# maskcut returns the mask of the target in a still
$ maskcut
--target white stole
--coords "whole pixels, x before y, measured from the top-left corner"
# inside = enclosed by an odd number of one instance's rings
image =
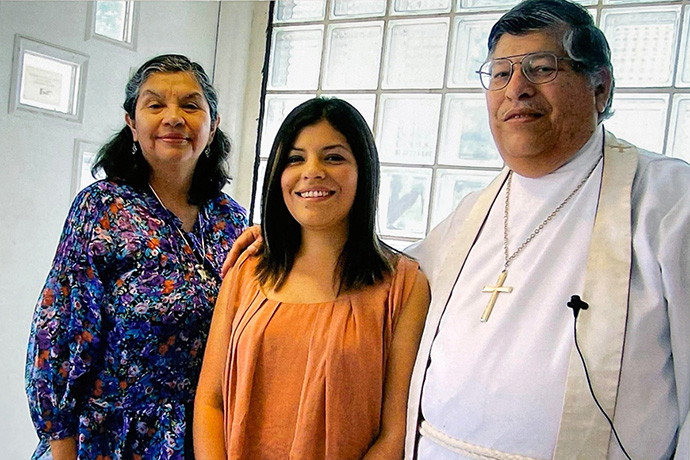
[[[632,257],[631,193],[638,160],[637,148],[606,132],[602,183],[587,265],[583,299],[590,304],[590,309],[580,315],[578,321],[578,342],[583,352],[597,398],[609,416],[613,418],[617,396],[628,306],[628,298]],[[415,448],[420,414],[421,394],[432,344],[437,334],[440,322],[465,261],[483,226],[490,210],[507,177],[508,169],[504,169],[481,194],[454,239],[450,242],[445,260],[440,264],[431,289],[434,307],[429,312],[413,373],[408,404],[406,447],[406,457],[411,459]],[[573,346],[569,362],[563,410],[554,460],[606,460],[611,438],[611,429],[591,397],[579,357]]]

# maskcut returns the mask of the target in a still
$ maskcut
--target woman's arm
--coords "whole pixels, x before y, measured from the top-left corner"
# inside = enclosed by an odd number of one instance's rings
[[[427,280],[423,272],[419,271],[407,301],[404,305],[394,333],[386,369],[384,389],[381,428],[379,436],[362,460],[390,460],[403,458],[406,418],[406,407],[411,375],[425,320],[430,300],[430,294]]]
[[[96,234],[105,239],[109,232],[98,223],[104,213],[102,201],[90,192],[84,190],[75,200],[66,221],[51,269],[34,311],[27,352],[25,381],[30,413],[38,434],[43,442],[49,442],[52,450],[59,448],[62,456],[73,452],[74,456],[53,457],[58,458],[76,458],[76,439],[80,405],[91,389],[90,379],[92,363],[97,362],[101,353],[101,307],[103,295],[103,287],[97,265],[91,252]],[[98,227],[99,233],[92,230]]]
[[[234,313],[234,304],[235,278],[231,276],[223,281],[214,312],[207,343],[195,399],[193,431],[195,456],[197,460],[226,460],[226,448],[224,438],[224,411],[222,393],[222,382],[231,332]]]

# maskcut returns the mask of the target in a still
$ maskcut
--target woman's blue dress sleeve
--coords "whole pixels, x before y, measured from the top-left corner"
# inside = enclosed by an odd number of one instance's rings
[[[103,295],[103,285],[93,260],[94,251],[101,252],[108,239],[109,222],[105,204],[99,201],[95,193],[85,190],[74,200],[66,221],[52,266],[36,306],[31,327],[26,363],[25,380],[31,416],[40,438],[44,440],[54,440],[77,435],[79,406],[84,403],[85,392],[91,390],[92,384],[89,378],[93,363],[101,357],[101,299]]]

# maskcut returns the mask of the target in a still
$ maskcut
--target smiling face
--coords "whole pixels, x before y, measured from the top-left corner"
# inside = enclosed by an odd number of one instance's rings
[[[305,127],[296,138],[291,149],[284,154],[287,158],[286,164],[281,176],[281,188],[284,201],[290,213],[304,230],[326,230],[346,235],[348,226],[348,216],[357,191],[358,169],[357,163],[345,136],[335,129],[324,119],[315,124]]]
[[[593,87],[586,75],[574,71],[568,60],[559,61],[558,75],[553,81],[537,85],[528,81],[523,75],[519,64],[515,64],[512,78],[505,88],[497,91],[487,91],[486,96],[492,134],[503,159],[509,167],[524,176],[537,177],[550,173],[568,161],[587,141],[596,129],[598,116],[597,107],[601,107],[608,97],[609,79],[604,78],[602,83]],[[513,61],[519,61],[521,55],[545,51],[552,52],[558,56],[566,56],[560,41],[560,33],[552,31],[542,31],[519,35],[504,34],[499,40],[490,58],[517,56]]]
[[[141,86],[136,104],[134,121],[126,114],[126,121],[132,132],[135,141],[139,143],[144,157],[155,173],[163,168],[179,168],[192,172],[201,153],[211,141],[218,123],[211,121],[209,105],[198,82],[192,74],[187,72],[175,72],[173,73],[153,73]]]

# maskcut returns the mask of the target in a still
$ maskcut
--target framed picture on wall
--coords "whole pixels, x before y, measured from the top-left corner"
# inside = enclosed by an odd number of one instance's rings
[[[59,47],[17,34],[15,37],[9,113],[23,111],[53,116],[80,123],[82,118],[88,56],[75,51]]]
[[[72,183],[72,191],[71,196],[73,197],[82,189],[99,179],[105,178],[102,174],[95,178],[91,174],[91,168],[93,165],[100,146],[100,145],[94,142],[84,140],[76,139],[74,145]]]

